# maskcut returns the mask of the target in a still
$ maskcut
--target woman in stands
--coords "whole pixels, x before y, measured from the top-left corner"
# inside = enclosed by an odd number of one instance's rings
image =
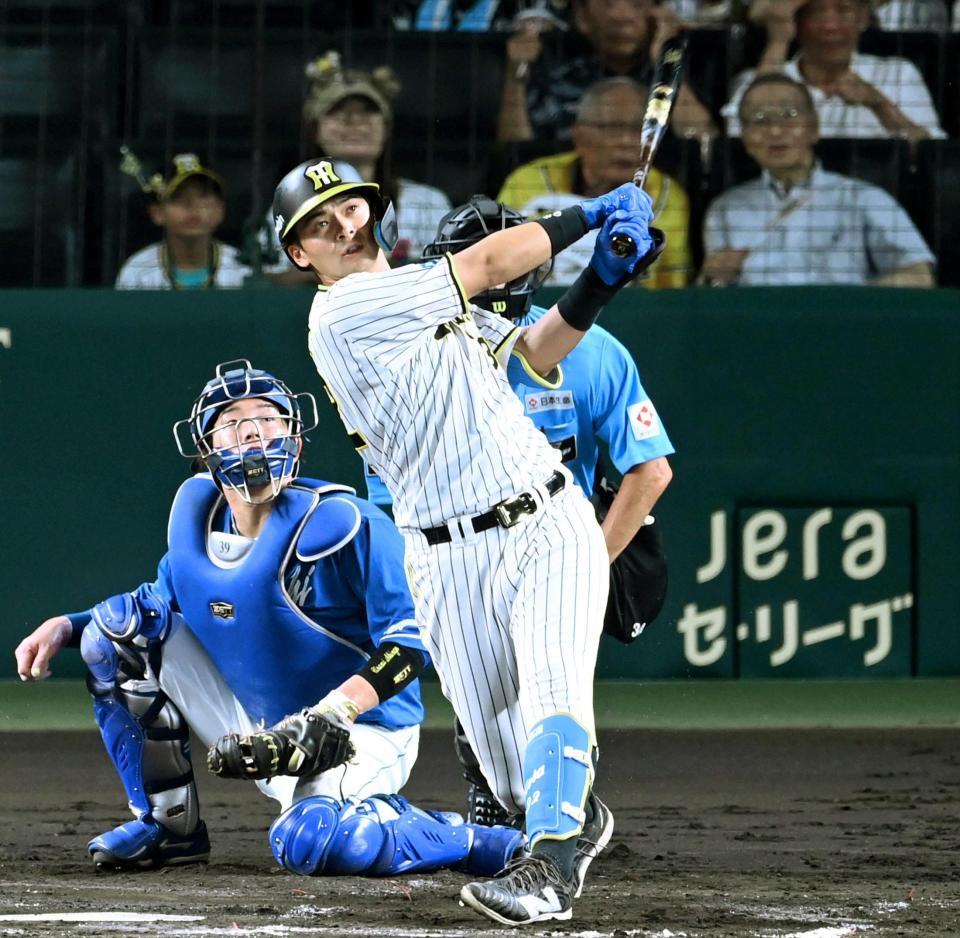
[[[394,177],[391,169],[392,102],[400,90],[400,84],[392,70],[383,65],[369,73],[342,68],[339,55],[333,51],[307,65],[307,75],[312,81],[304,107],[304,117],[317,151],[326,157],[351,163],[363,180],[375,182],[392,198],[398,214],[399,242],[391,260],[397,262],[417,260],[424,245],[432,241],[439,221],[452,207],[448,197],[439,189],[401,177]]]

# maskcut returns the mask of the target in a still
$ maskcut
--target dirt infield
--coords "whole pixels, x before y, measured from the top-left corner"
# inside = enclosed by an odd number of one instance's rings
[[[833,938],[856,935],[944,938],[960,935],[960,730],[795,731],[611,731],[603,734],[598,788],[615,812],[616,829],[610,849],[594,864],[572,922],[523,930],[526,935],[637,936],[716,938],[723,936]],[[88,838],[124,820],[124,796],[95,733],[1,734],[3,765],[0,789],[0,935],[142,936],[283,935],[461,936],[502,933],[456,903],[461,877],[451,873],[385,880],[299,878],[279,871],[269,853],[264,832],[273,818],[272,804],[243,783],[224,782],[199,771],[201,806],[214,845],[209,865],[120,876],[94,874],[84,851]],[[406,795],[426,807],[457,808],[463,795],[448,733],[428,732]],[[10,917],[70,912],[163,914],[197,917],[189,921],[81,922],[22,921]]]

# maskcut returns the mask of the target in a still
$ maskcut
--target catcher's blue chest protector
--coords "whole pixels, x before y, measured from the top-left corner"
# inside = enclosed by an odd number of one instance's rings
[[[313,559],[344,547],[358,531],[360,515],[354,504],[342,498],[326,498],[317,491],[324,483],[289,485],[278,499],[260,535],[241,559],[233,563],[211,553],[207,538],[222,497],[207,475],[188,479],[179,490],[170,513],[168,557],[175,593],[185,619],[250,717],[271,726],[286,716],[314,703],[363,667],[374,647],[371,639],[357,645],[357,621],[364,613],[359,604],[339,635],[327,619],[321,626],[296,606],[284,587],[285,571],[296,555],[297,542],[309,524],[310,555]],[[361,721],[392,727],[410,725],[419,721],[419,687],[416,681],[398,695],[359,717]]]

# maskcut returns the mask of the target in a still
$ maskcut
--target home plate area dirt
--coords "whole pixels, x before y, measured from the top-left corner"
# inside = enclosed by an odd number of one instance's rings
[[[300,878],[277,868],[265,839],[274,808],[251,784],[216,779],[196,760],[202,814],[211,830],[210,864],[131,874],[97,874],[84,849],[89,838],[127,819],[124,793],[95,732],[2,733],[3,770],[0,783],[0,935],[77,936],[333,935],[384,938],[511,934],[627,938],[843,938],[849,936],[957,938],[960,926],[960,730],[912,730],[602,731],[597,790],[615,813],[616,827],[610,846],[593,865],[572,919],[511,930],[483,920],[456,900],[465,877],[451,872],[390,879]],[[413,803],[433,809],[462,810],[465,789],[453,751],[451,732],[428,731],[406,795]]]

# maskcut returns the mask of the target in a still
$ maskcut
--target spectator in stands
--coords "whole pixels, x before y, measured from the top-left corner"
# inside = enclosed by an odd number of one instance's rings
[[[705,259],[700,281],[709,285],[783,285],[858,284],[923,287],[933,286],[933,255],[903,208],[884,190],[852,178],[824,171],[815,159],[813,149],[818,138],[816,112],[808,87],[786,76],[772,72],[755,79],[741,98],[740,109],[744,148],[763,170],[760,177],[724,192],[709,207],[704,224]]]
[[[312,82],[304,107],[304,116],[312,142],[318,153],[332,159],[346,161],[356,169],[362,179],[379,183],[382,191],[393,201],[397,214],[400,240],[390,261],[394,264],[417,260],[424,245],[432,241],[439,221],[452,207],[448,197],[439,189],[393,175],[391,164],[392,102],[400,90],[400,83],[388,67],[375,68],[371,73],[344,69],[337,52],[329,52],[307,66],[307,75]]]
[[[651,66],[662,43],[677,32],[681,25],[670,5],[654,5],[653,0],[570,0],[573,23],[592,49],[591,54],[574,57],[552,66],[545,62],[540,34],[554,25],[548,17],[518,17],[518,30],[507,43],[506,68],[498,125],[498,140],[502,142],[539,141],[568,145],[578,103],[588,87],[605,78],[627,77],[648,86],[651,76]],[[671,122],[673,132],[685,137],[713,136],[716,131],[712,116],[685,82],[678,95]]]
[[[900,136],[915,140],[944,137],[931,96],[917,67],[900,57],[880,57],[856,52],[860,36],[870,23],[871,9],[870,0],[758,0],[750,8],[750,18],[765,27],[768,39],[757,69],[742,73],[734,83],[734,93],[723,110],[729,135],[740,136],[738,116],[742,92],[756,75],[777,70],[807,85],[816,106],[821,136],[858,138]],[[795,38],[798,52],[787,62],[787,49]]]
[[[583,95],[572,130],[574,149],[560,154],[536,159],[519,167],[507,177],[497,199],[529,217],[541,216],[603,193],[631,178],[638,164],[640,155],[640,132],[648,92],[628,77],[605,79],[594,85]],[[652,168],[645,186],[654,201],[656,214],[655,224],[668,236],[666,248],[641,284],[657,288],[685,286],[689,278],[690,258],[688,241],[689,201],[680,183]],[[589,262],[593,251],[595,233],[591,232],[557,256],[548,284],[571,284]]]
[[[159,173],[147,181],[139,172],[139,164],[134,158],[135,174],[152,200],[148,208],[150,219],[164,231],[162,240],[135,253],[122,266],[115,283],[116,289],[196,289],[241,287],[250,270],[239,262],[237,249],[216,239],[215,234],[225,217],[224,184],[220,176],[202,165],[195,154],[186,153],[174,156],[172,169],[165,180]]]

